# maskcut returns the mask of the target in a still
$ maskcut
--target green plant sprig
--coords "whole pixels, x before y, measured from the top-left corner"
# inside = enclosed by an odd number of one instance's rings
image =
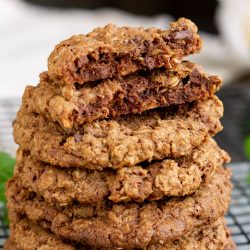
[[[13,175],[15,164],[15,159],[8,154],[4,152],[0,152],[0,202],[3,204],[4,208],[3,207],[4,213],[4,221],[7,225],[8,223],[7,210],[6,206],[5,185],[6,183]]]
[[[245,142],[245,153],[246,157],[250,160],[250,135],[246,137]],[[246,179],[247,182],[250,186],[250,174],[249,174]]]

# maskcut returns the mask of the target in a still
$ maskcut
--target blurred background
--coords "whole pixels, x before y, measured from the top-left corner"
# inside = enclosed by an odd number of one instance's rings
[[[0,90],[0,97],[2,109],[6,112],[6,108],[16,101],[18,107],[25,85],[29,84],[33,85],[37,84],[39,73],[46,70],[48,56],[58,42],[74,34],[87,33],[97,26],[103,26],[108,23],[114,23],[121,25],[167,28],[169,22],[183,16],[191,19],[197,24],[204,42],[204,48],[200,54],[191,56],[191,60],[203,65],[207,72],[221,75],[224,80],[224,88],[219,94],[225,105],[225,116],[223,122],[225,126],[224,132],[218,135],[218,142],[231,153],[234,162],[247,160],[244,150],[244,140],[250,132],[249,117],[249,95],[250,44],[250,0],[205,0],[201,1],[197,0],[182,1],[178,0],[146,0],[142,1],[132,0],[120,1],[112,0],[0,0],[0,32],[1,36],[0,43],[0,73],[1,77]],[[16,148],[12,141],[11,127],[8,122],[5,127],[9,130],[0,132],[0,145],[6,142],[1,134],[9,135],[10,144],[7,149],[10,153],[14,153]],[[15,115],[15,107],[11,108],[13,112],[7,119],[11,120]]]
[[[1,155],[2,150],[14,157],[17,146],[13,143],[12,132],[12,123],[20,104],[25,85],[37,85],[39,73],[47,69],[47,57],[58,42],[75,34],[87,33],[97,26],[103,26],[110,22],[120,25],[167,28],[169,22],[181,17],[189,18],[196,23],[204,42],[203,51],[198,55],[191,56],[189,59],[202,65],[207,72],[220,75],[224,80],[224,86],[218,94],[225,107],[225,114],[222,120],[224,131],[218,134],[216,139],[220,146],[229,152],[232,157],[233,180],[234,184],[233,203],[227,216],[227,220],[232,230],[234,239],[238,245],[237,249],[244,250],[250,249],[250,148],[250,0],[157,0],[152,1],[148,0],[139,1],[135,0],[118,1],[114,0],[0,0],[0,119],[0,173],[1,171],[1,159],[8,159],[8,163],[14,166],[14,160]],[[8,234],[8,227],[4,225],[2,213],[0,208],[0,248]],[[0,179],[0,196],[4,189]]]

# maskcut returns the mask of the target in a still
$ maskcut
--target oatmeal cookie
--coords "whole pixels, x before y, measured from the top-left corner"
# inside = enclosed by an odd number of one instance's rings
[[[122,78],[109,79],[98,83],[85,84],[80,87],[76,84],[71,86],[66,86],[62,87],[60,81],[50,79],[46,71],[40,75],[40,82],[37,87],[29,86],[26,88],[23,99],[27,103],[28,111],[38,113],[46,116],[49,120],[59,122],[62,127],[69,128],[99,119],[100,119],[135,113],[140,113],[154,108],[167,106],[200,100],[210,97],[221,87],[221,79],[216,76],[209,76],[198,66],[189,62],[183,62],[174,70],[167,70],[163,69],[153,70],[146,74],[145,72],[136,74]]]
[[[223,106],[220,100],[215,96],[206,100],[182,105],[173,106],[149,111],[139,115],[130,115],[107,120],[96,121],[92,123],[88,123],[75,129],[65,130],[55,122],[51,122],[43,116],[32,113],[28,113],[25,103],[19,112],[14,123],[14,138],[16,143],[20,145],[22,149],[30,151],[32,156],[39,160],[46,162],[50,164],[65,167],[80,167],[92,169],[96,169],[111,168],[116,169],[124,167],[131,167],[143,162],[150,162],[153,160],[159,160],[169,157],[175,158],[184,156],[190,154],[192,150],[202,143],[206,137],[214,135],[222,129],[219,119],[223,116]]]
[[[119,248],[99,248],[77,245],[73,243],[65,242],[57,236],[43,229],[25,218],[11,225],[11,237],[5,245],[4,250],[52,250],[114,250]],[[221,218],[210,225],[204,226],[198,228],[188,235],[184,235],[175,241],[169,241],[162,244],[151,245],[142,249],[147,250],[208,250],[235,250],[236,248],[231,238],[229,229],[226,226],[224,219]]]
[[[95,29],[87,35],[76,35],[58,44],[49,57],[48,62],[48,69],[51,77],[61,79],[64,84],[72,84],[76,82],[82,84],[91,81],[127,75],[135,72],[139,70],[143,70],[163,67],[168,68],[174,67],[182,57],[200,51],[202,43],[200,37],[197,33],[197,27],[189,19],[181,18],[176,22],[171,22],[169,30],[162,30],[154,28],[145,29],[143,28],[121,27],[111,24],[104,27]]]
[[[213,223],[225,214],[230,204],[230,194],[232,186],[230,180],[231,174],[230,169],[218,168],[216,172],[212,177],[209,182],[204,182],[196,192],[192,195],[179,198],[166,199],[155,202],[148,202],[143,204],[133,203],[116,204],[105,201],[95,206],[85,206],[77,204],[70,206],[49,205],[40,196],[35,193],[30,191],[22,186],[22,182],[16,177],[9,181],[7,186],[8,208],[13,211],[41,224],[45,228],[50,230],[57,235],[69,240],[94,247],[113,248],[144,248],[149,245],[153,245],[169,241],[173,241],[188,233],[195,231],[197,227]]]
[[[224,150],[220,149],[213,139],[209,138],[206,141],[192,151],[190,155],[174,160],[170,159],[166,159],[162,161],[142,166],[138,165],[130,168],[122,168],[115,171],[105,170],[101,171],[95,170],[88,170],[76,168],[64,169],[60,168],[37,161],[27,152],[19,150],[17,154],[17,164],[15,170],[15,176],[19,178],[25,187],[29,188],[43,197],[46,202],[54,204],[67,205],[77,202],[84,204],[92,204],[97,203],[107,198],[115,203],[125,201],[133,201],[142,202],[146,200],[158,200],[168,196],[184,196],[194,193],[199,187],[202,181],[208,181],[216,169],[224,163],[228,163],[230,159],[228,155]]]

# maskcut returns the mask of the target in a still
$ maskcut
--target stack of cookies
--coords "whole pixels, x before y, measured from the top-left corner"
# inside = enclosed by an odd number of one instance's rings
[[[222,250],[235,248],[223,218],[229,206],[231,188],[230,177],[232,173],[222,165],[230,161],[228,154],[220,148],[211,137],[221,130],[220,118],[224,115],[222,102],[213,94],[221,87],[221,79],[217,76],[209,76],[201,67],[182,58],[200,51],[202,44],[195,25],[189,20],[182,18],[171,24],[168,30],[121,27],[110,25],[96,29],[86,35],[73,36],[57,45],[48,60],[48,71],[41,74],[39,83],[36,87],[28,86],[25,91],[22,105],[14,123],[14,136],[16,143],[20,145],[17,154],[17,163],[14,176],[7,184],[7,192],[11,234],[4,249],[35,250],[118,249],[186,249],[211,249]]]

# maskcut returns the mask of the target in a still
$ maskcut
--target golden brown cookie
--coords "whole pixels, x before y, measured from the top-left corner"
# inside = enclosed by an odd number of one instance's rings
[[[111,202],[103,202],[95,206],[85,206],[77,204],[70,206],[49,205],[40,196],[35,193],[30,191],[22,186],[22,182],[16,178],[9,181],[7,187],[8,207],[11,211],[15,211],[19,214],[27,216],[30,220],[38,222],[45,228],[50,230],[59,236],[69,240],[95,247],[114,248],[114,247],[129,248],[141,248],[161,242],[173,241],[181,237],[189,232],[193,232],[196,228],[216,221],[225,214],[229,206],[230,201],[231,183],[230,181],[231,173],[229,169],[218,168],[216,172],[212,177],[210,181],[202,184],[198,190],[192,195],[179,198],[164,199],[160,201],[141,204],[134,203],[114,204]]]
[[[5,245],[4,250],[107,250],[118,249],[116,248],[99,248],[77,245],[71,242],[66,243],[61,239],[55,235],[43,229],[34,223],[31,222],[26,219],[21,219],[21,220],[11,225],[11,237]],[[174,241],[169,241],[162,244],[151,245],[144,248],[146,250],[208,250],[234,250],[236,248],[231,238],[229,230],[226,226],[224,219],[221,218],[210,225],[199,227],[189,234],[185,235]]]
[[[57,122],[64,128],[69,128],[99,119],[135,113],[141,113],[144,111],[159,107],[169,106],[175,104],[181,104],[207,98],[215,93],[221,87],[221,79],[216,76],[209,76],[198,66],[189,62],[182,62],[174,69],[166,71],[165,69],[152,70],[151,72],[144,72],[135,74],[131,76],[105,80],[99,83],[84,84],[80,88],[78,84],[62,87],[60,81],[50,79],[46,71],[40,75],[40,82],[37,87],[27,86],[23,99],[27,103],[28,111],[41,114],[45,116],[50,120]]]
[[[214,171],[224,163],[228,163],[230,159],[227,153],[218,147],[217,143],[209,137],[206,141],[192,151],[190,155],[174,160],[168,159],[158,162],[141,166],[140,165],[128,168],[121,168],[116,171],[104,170],[103,171],[79,169],[75,168],[65,169],[60,168],[37,161],[27,152],[20,150],[17,155],[17,164],[14,175],[20,179],[25,187],[29,188],[43,197],[47,203],[66,205],[76,202],[83,204],[92,204],[97,203],[105,199],[108,199],[114,202],[131,201],[142,202],[146,200],[158,200],[168,196],[183,196],[191,194],[197,190],[202,181],[208,181]]]
[[[154,28],[145,29],[141,28],[124,27],[120,27],[113,25],[108,25],[102,28],[97,28],[86,35],[76,35],[58,44],[48,59],[48,65],[49,73],[52,78],[58,78],[67,84],[72,84],[76,82],[82,84],[86,82],[126,75],[133,73],[139,70],[143,70],[163,67],[170,68],[174,67],[182,57],[199,51],[202,43],[197,31],[197,27],[189,20],[181,17],[177,22],[170,23],[170,30],[162,30]]]
[[[169,157],[175,158],[184,156],[190,154],[192,150],[202,143],[206,137],[214,135],[222,129],[219,119],[223,116],[223,106],[221,102],[217,97],[214,96],[206,100],[182,105],[148,111],[140,115],[130,115],[108,120],[97,121],[80,126],[76,129],[66,130],[62,129],[57,123],[48,121],[45,117],[32,113],[28,113],[25,103],[19,112],[16,120],[14,124],[14,138],[16,143],[20,145],[22,149],[30,151],[32,156],[39,160],[55,165],[65,167],[82,167],[90,169],[100,169],[109,168],[118,169],[124,167],[131,167],[143,162],[150,162],[153,160],[159,160]]]

